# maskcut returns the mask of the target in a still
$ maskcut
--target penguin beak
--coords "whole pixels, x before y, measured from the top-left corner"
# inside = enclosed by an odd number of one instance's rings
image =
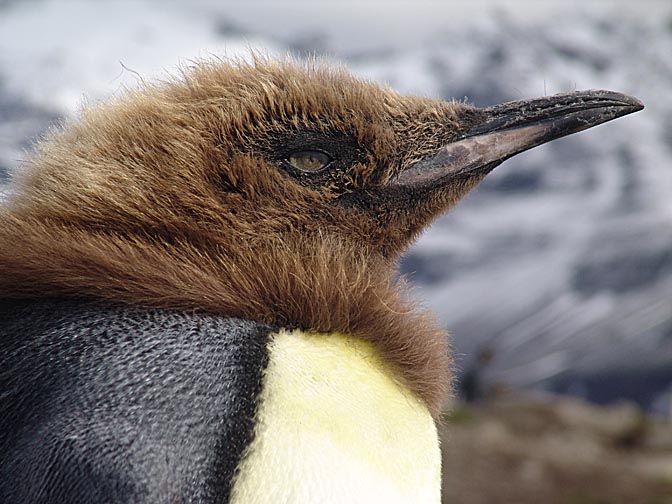
[[[643,109],[644,105],[637,99],[620,93],[598,90],[591,90],[507,103],[477,110],[481,118],[477,124],[461,134],[456,140],[442,147],[435,153],[415,163],[403,171],[390,184],[411,187],[435,187],[451,180],[473,176],[483,176],[507,159],[517,154],[555,139],[581,131]]]

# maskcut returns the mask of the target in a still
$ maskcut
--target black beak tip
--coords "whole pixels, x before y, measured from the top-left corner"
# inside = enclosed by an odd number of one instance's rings
[[[644,110],[645,106],[642,101],[632,96],[617,92],[602,90],[591,90],[583,93],[579,93],[578,96],[583,95],[590,98],[591,101],[603,101],[604,106],[622,107],[628,110],[628,113]]]

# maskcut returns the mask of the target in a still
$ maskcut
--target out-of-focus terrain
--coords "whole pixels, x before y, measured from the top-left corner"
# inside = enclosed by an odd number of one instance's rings
[[[505,395],[477,405],[454,404],[452,413],[444,415],[445,424],[442,430],[444,504],[672,504],[672,424],[645,416],[633,403],[622,403],[602,408],[570,397]]]

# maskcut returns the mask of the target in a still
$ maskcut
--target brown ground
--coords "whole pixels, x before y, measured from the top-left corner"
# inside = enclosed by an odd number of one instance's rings
[[[453,405],[453,414],[447,415],[442,434],[444,475],[444,504],[672,504],[672,425],[644,417],[636,407],[626,404],[602,408],[564,397],[524,397],[519,396],[496,399],[477,406]]]

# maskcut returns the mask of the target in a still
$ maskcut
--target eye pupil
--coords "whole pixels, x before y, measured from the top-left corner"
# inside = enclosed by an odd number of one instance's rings
[[[296,168],[303,171],[312,172],[319,171],[328,165],[333,159],[326,153],[319,151],[305,150],[307,151],[299,151],[291,154],[288,159],[289,163]]]

